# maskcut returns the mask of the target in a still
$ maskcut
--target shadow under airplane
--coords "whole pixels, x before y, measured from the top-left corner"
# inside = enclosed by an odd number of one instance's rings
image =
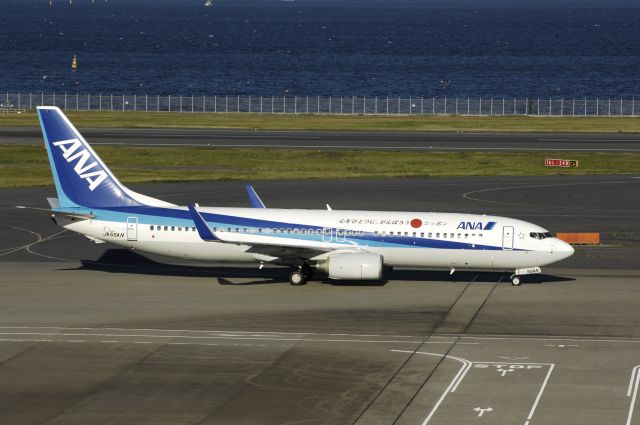
[[[210,266],[183,264],[162,263],[126,249],[108,249],[96,260],[80,260],[81,266],[75,270],[92,270],[113,273],[185,277],[215,277],[220,285],[231,285],[235,286],[273,284],[287,283],[289,272],[287,268],[267,267],[259,270],[246,267],[224,266]],[[389,281],[463,282],[486,283],[509,281],[508,273],[492,272],[458,271],[452,275],[446,271],[418,270],[392,270],[384,273],[385,281],[339,281],[328,279],[327,275],[316,272],[314,280],[327,284],[342,286],[384,286]],[[542,274],[524,276],[522,284],[533,284],[565,282],[572,282],[573,278]],[[230,280],[235,278],[248,279],[258,279],[247,282],[236,283]]]

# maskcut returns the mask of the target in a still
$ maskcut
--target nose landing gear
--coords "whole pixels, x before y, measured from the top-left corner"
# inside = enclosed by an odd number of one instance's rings
[[[520,276],[516,275],[513,275],[509,278],[511,278],[512,284],[514,286],[519,286],[521,283]]]

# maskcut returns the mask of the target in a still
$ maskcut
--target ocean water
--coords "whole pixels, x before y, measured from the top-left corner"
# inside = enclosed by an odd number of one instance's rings
[[[203,7],[204,0],[94,0],[75,0],[71,6],[66,0],[55,0],[51,8],[46,0],[0,0],[0,92],[52,92],[225,95],[283,95],[505,97],[638,97],[640,93],[640,7],[549,8],[467,7],[446,8],[414,5],[346,5],[334,2],[274,1],[250,2],[216,0],[213,7]],[[69,67],[74,53],[78,56],[79,70],[73,73]]]

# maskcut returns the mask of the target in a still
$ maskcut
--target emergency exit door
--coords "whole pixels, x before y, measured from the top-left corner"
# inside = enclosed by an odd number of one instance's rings
[[[130,241],[137,241],[137,236],[138,218],[136,217],[128,217],[127,220],[127,240]]]
[[[502,246],[503,250],[513,250],[514,238],[514,227],[510,226],[505,226],[503,227],[503,231]]]

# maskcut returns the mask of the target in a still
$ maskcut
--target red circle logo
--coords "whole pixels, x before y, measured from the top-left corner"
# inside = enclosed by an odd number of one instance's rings
[[[419,219],[412,219],[410,223],[413,228],[420,228],[422,225],[422,221]]]

